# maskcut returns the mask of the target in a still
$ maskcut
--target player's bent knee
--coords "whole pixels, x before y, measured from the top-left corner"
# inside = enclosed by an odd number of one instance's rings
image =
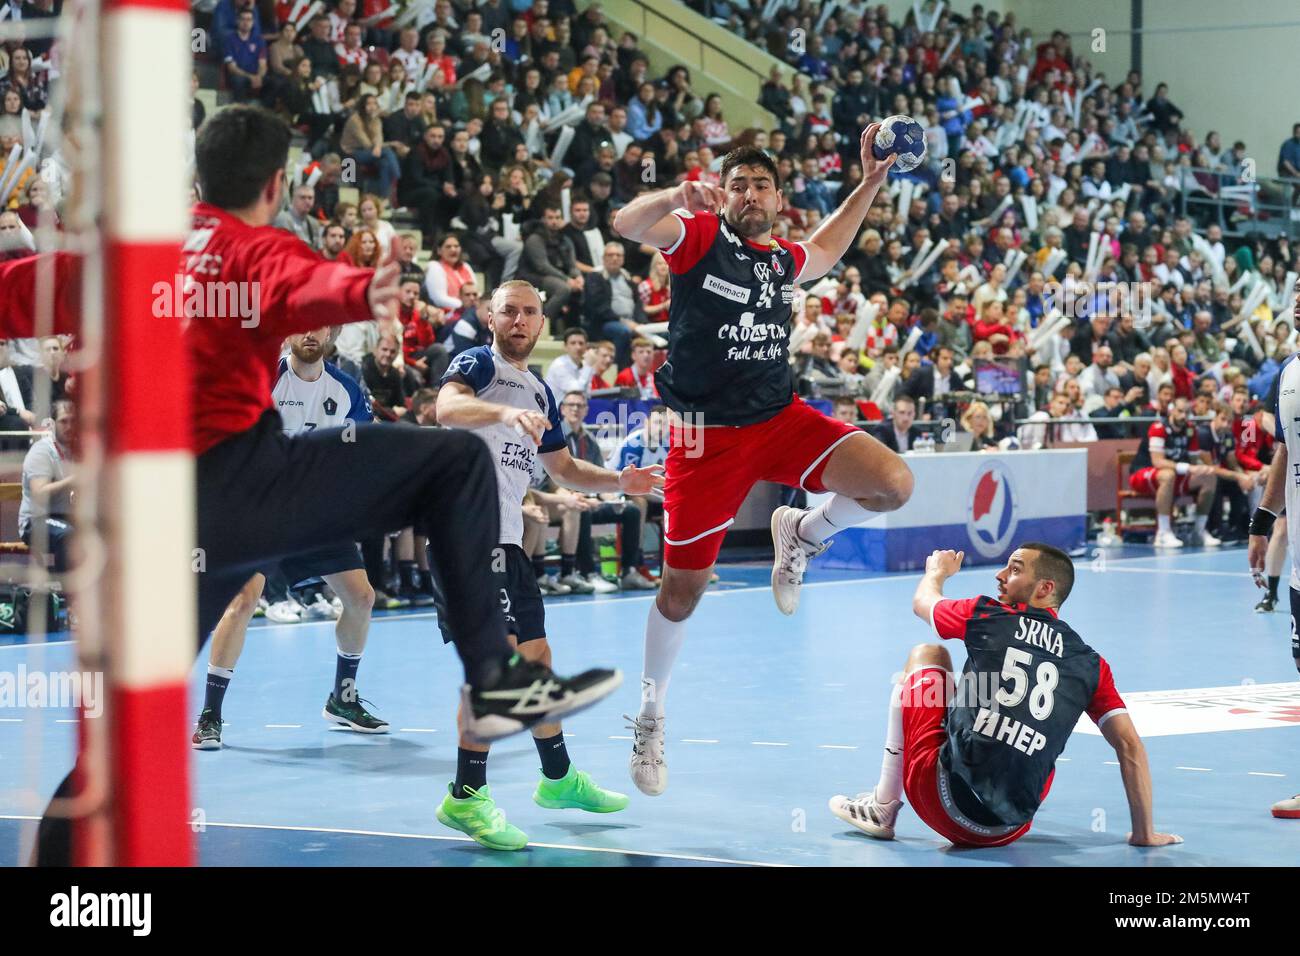
[[[907,464],[901,458],[896,456],[894,460],[894,466],[891,470],[882,493],[881,511],[890,511],[900,509],[910,498],[914,489],[914,476]]]

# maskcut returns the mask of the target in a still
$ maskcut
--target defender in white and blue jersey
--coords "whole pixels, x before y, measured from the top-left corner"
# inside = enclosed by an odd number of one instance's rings
[[[1264,587],[1265,556],[1274,521],[1285,510],[1292,562],[1290,579],[1291,635],[1292,652],[1296,667],[1300,671],[1300,633],[1297,626],[1300,621],[1300,365],[1293,354],[1283,365],[1271,392],[1275,397],[1269,409],[1274,417],[1273,432],[1277,442],[1264,493],[1251,521],[1248,554],[1250,567],[1258,586]],[[1277,818],[1300,819],[1300,794],[1272,805],[1272,815]],[[1297,299],[1296,319],[1300,321],[1300,299]]]
[[[281,560],[277,567],[253,575],[232,601],[213,631],[204,704],[191,743],[196,750],[215,750],[221,747],[222,705],[252,617],[265,587],[266,573],[280,572],[289,586],[314,578],[323,578],[338,596],[342,606],[336,625],[337,660],[335,684],[322,712],[324,719],[361,733],[388,733],[389,723],[369,713],[357,693],[356,676],[366,642],[374,598],[356,542],[343,543]],[[359,383],[322,358],[334,331],[328,327],[289,337],[290,354],[281,359],[272,396],[287,435],[372,422],[372,409]],[[328,611],[331,606],[321,598],[317,601]]]
[[[662,485],[662,469],[625,468],[615,472],[572,457],[561,431],[558,405],[548,386],[527,365],[544,323],[540,298],[531,284],[514,279],[495,290],[487,316],[494,344],[472,348],[457,356],[442,379],[436,415],[441,425],[472,430],[486,442],[496,465],[500,505],[501,546],[494,555],[490,571],[498,580],[503,608],[513,643],[527,661],[551,661],[541,596],[529,558],[522,549],[523,523],[521,509],[537,461],[559,484],[587,492],[645,494]],[[486,783],[487,747],[462,732],[456,778],[436,814],[442,824],[467,833],[483,846],[503,850],[522,849],[528,838],[496,809]],[[575,808],[602,813],[622,810],[628,803],[627,796],[602,789],[570,762],[559,723],[532,727],[543,772],[533,800],[544,808]]]

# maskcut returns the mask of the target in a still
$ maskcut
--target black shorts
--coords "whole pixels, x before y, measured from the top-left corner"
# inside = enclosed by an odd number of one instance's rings
[[[1291,641],[1293,658],[1298,671],[1300,671],[1300,630],[1296,627],[1300,619],[1300,591],[1289,588],[1291,615]]]
[[[293,587],[305,581],[347,571],[363,569],[364,564],[355,541],[322,548],[282,559],[279,563],[279,569],[289,586]],[[262,573],[266,574],[267,570],[263,568]]]
[[[531,561],[520,546],[513,544],[502,544],[495,550],[489,571],[498,590],[507,631],[515,636],[517,645],[546,637],[544,604]],[[444,642],[452,642],[452,637],[444,623],[442,587],[439,577],[435,572],[435,600]]]

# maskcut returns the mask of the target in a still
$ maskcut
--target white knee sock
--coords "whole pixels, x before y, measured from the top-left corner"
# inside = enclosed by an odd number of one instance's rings
[[[673,622],[664,617],[655,601],[651,607],[646,626],[642,683],[642,700],[640,716],[658,718],[664,717],[664,703],[671,676],[672,668],[685,636],[685,622]]]
[[[903,791],[903,741],[901,684],[893,684],[891,691],[887,730],[882,761],[880,778],[875,788],[875,795],[878,802],[884,804],[900,799]]]
[[[1157,523],[1158,533],[1163,534],[1167,534],[1171,533],[1171,515],[1159,514],[1157,517]]]
[[[805,514],[800,521],[798,532],[799,536],[811,544],[819,544],[827,540],[840,530],[865,522],[873,513],[859,504],[855,499],[842,495],[834,494],[820,505]]]

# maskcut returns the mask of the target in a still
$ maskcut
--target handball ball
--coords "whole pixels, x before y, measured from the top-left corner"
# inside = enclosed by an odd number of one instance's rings
[[[925,158],[926,146],[923,128],[912,117],[900,114],[891,116],[883,120],[872,145],[872,152],[877,160],[884,160],[891,154],[898,156],[892,169],[902,172],[909,172],[917,168]]]

